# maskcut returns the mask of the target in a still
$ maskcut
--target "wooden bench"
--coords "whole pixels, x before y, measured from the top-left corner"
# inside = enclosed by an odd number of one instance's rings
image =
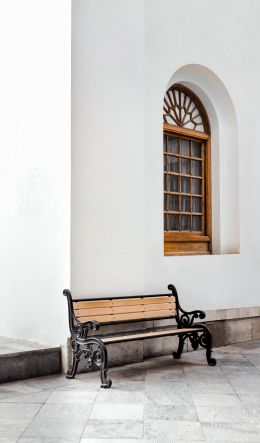
[[[69,290],[64,290],[63,294],[67,297],[73,357],[72,367],[67,374],[66,378],[74,378],[80,358],[83,356],[88,368],[94,364],[100,367],[101,373],[101,387],[110,388],[112,384],[111,380],[107,378],[107,369],[108,361],[106,344],[116,343],[160,337],[177,335],[179,339],[178,351],[172,353],[174,358],[179,359],[183,351],[185,340],[189,339],[194,350],[200,346],[206,349],[206,357],[209,365],[215,366],[216,360],[211,357],[212,349],[212,335],[209,329],[203,323],[194,323],[194,319],[205,319],[205,313],[198,310],[187,312],[182,309],[179,303],[177,291],[174,285],[169,285],[170,294],[133,296],[129,297],[115,297],[97,298],[73,299]],[[98,331],[104,325],[109,325],[163,319],[170,319],[175,320],[177,324],[170,327],[161,327],[150,329],[140,329],[128,332],[93,335],[89,335],[89,331]]]

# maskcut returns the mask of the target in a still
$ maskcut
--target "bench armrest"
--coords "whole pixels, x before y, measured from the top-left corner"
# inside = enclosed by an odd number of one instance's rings
[[[183,328],[187,327],[191,327],[193,324],[195,318],[204,319],[206,316],[205,312],[200,310],[187,311],[183,310],[179,302],[177,291],[175,286],[171,284],[167,286],[169,290],[171,290],[173,294],[176,298],[177,315],[176,320],[178,327]],[[183,314],[179,315],[179,310]]]
[[[74,329],[73,331],[75,334],[77,339],[86,339],[90,330],[98,330],[100,326],[98,322],[94,321],[88,321],[84,323],[80,323],[77,319],[74,319]],[[74,335],[73,333],[71,334]]]
[[[89,331],[92,330],[98,330],[100,326],[98,322],[94,320],[90,320],[83,323],[79,322],[75,316],[73,307],[73,303],[71,293],[68,289],[63,290],[63,295],[67,297],[68,306],[69,322],[70,330],[72,335],[76,334],[77,338],[81,339],[85,339],[87,336]]]

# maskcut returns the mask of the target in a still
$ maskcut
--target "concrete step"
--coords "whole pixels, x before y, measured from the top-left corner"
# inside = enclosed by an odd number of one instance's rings
[[[58,373],[61,369],[61,351],[60,347],[49,347],[41,345],[37,343],[22,340],[6,338],[7,337],[0,337],[0,383],[47,375]]]

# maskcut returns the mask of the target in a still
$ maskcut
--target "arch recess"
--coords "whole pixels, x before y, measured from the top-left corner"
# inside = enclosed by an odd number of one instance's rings
[[[191,89],[201,100],[205,108],[210,121],[212,140],[211,148],[212,152],[212,249],[213,254],[220,254],[239,253],[240,247],[239,210],[239,161],[237,120],[234,105],[227,89],[219,77],[211,70],[204,66],[196,64],[188,64],[180,68],[172,75],[166,89],[167,90],[175,83],[181,84]]]

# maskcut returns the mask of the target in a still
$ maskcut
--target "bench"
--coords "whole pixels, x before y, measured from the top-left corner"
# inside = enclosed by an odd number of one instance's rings
[[[168,288],[172,293],[157,295],[146,295],[123,297],[89,298],[79,299],[73,299],[69,290],[64,290],[63,294],[67,297],[73,359],[71,368],[67,373],[66,378],[74,378],[76,373],[79,361],[82,355],[89,369],[94,364],[100,367],[101,383],[101,388],[111,388],[112,382],[107,376],[108,359],[107,352],[107,344],[177,335],[179,339],[178,350],[173,352],[173,358],[180,359],[185,342],[188,338],[194,351],[200,346],[206,349],[206,356],[209,366],[215,366],[216,360],[211,357],[212,351],[212,335],[207,326],[201,323],[194,323],[194,319],[205,319],[205,312],[197,310],[189,312],[184,311],[180,306],[177,291],[174,285],[170,284]],[[137,322],[148,320],[161,320],[163,319],[171,319],[176,321],[177,325],[147,329],[137,329],[133,331],[107,334],[98,334],[89,331],[97,331],[105,325],[110,325]]]

